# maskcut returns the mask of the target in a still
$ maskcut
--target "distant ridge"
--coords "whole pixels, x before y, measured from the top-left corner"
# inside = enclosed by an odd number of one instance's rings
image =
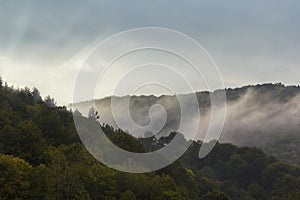
[[[300,157],[300,86],[286,86],[280,83],[273,84],[271,83],[264,83],[266,84],[249,85],[237,88],[226,88],[227,108],[227,115],[225,124],[222,135],[220,139],[223,142],[230,142],[234,144],[241,145],[259,146],[268,150],[268,153],[272,155],[276,152],[276,155],[291,162],[300,162],[293,158],[296,156]],[[166,135],[178,129],[180,122],[180,107],[175,95],[163,95],[159,96],[149,95],[141,95],[139,96],[131,96],[129,107],[131,117],[139,126],[144,126],[150,123],[149,112],[150,107],[155,104],[160,104],[166,109],[167,117],[165,125],[157,135],[158,137]],[[196,93],[201,114],[201,121],[199,133],[197,137],[201,140],[203,137],[209,124],[210,117],[210,92],[206,91]],[[111,111],[111,97],[95,100],[95,106],[100,115],[100,122],[109,124],[118,129]],[[92,106],[93,100],[74,104],[74,105],[80,112],[86,115]],[[295,144],[290,148],[283,145],[277,145],[283,140],[289,140]],[[124,105],[117,105],[116,110],[121,111],[116,113],[121,119],[124,108]],[[126,97],[116,97],[116,102],[121,99]],[[194,116],[190,116],[191,124]],[[130,134],[141,137],[133,132]],[[274,150],[275,146],[282,148]],[[287,151],[293,156],[288,156]],[[214,94],[221,90],[215,90]],[[179,94],[182,95],[191,95],[189,94]],[[190,136],[184,135],[188,138]]]

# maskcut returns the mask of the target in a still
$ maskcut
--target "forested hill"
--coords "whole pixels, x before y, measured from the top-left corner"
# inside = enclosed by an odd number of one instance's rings
[[[245,86],[240,88],[230,89],[226,89],[227,103],[227,114],[224,128],[220,141],[232,143],[241,146],[256,146],[264,149],[269,155],[273,155],[292,163],[300,164],[300,86],[286,86],[279,83],[277,84],[264,84],[252,86]],[[130,97],[129,108],[132,119],[139,125],[144,126],[150,123],[149,110],[152,105],[159,104],[166,108],[167,117],[165,125],[158,134],[162,136],[167,135],[171,132],[178,129],[181,119],[180,107],[176,96],[134,96]],[[202,139],[209,124],[210,116],[210,92],[197,92],[197,96],[201,114],[201,129],[198,134],[198,139]],[[95,106],[99,113],[101,122],[109,124],[116,128],[118,128],[112,115],[111,104],[111,97],[96,100]],[[81,113],[86,114],[93,105],[93,102],[88,101],[75,104],[75,107],[79,109]],[[123,97],[118,97],[114,99],[114,107],[118,110],[124,110],[124,105],[117,102],[123,102]],[[124,112],[114,113],[119,118],[124,118]],[[190,122],[196,121],[193,115],[188,116]],[[213,92],[218,94],[218,90]]]
[[[81,143],[75,130],[72,113],[64,107],[56,107],[54,99],[48,97],[42,100],[37,89],[14,89],[3,85],[0,80],[0,199],[107,199],[120,199],[124,200],[141,199],[170,199],[174,200],[185,199],[221,200],[232,199],[288,199],[293,200],[300,199],[300,170],[298,166],[285,163],[267,155],[258,148],[240,147],[230,144],[217,144],[212,152],[205,158],[200,160],[197,155],[201,142],[194,142],[180,160],[165,168],[154,172],[142,174],[132,174],[116,171],[103,165],[92,157]],[[170,141],[175,133],[159,139],[152,138],[146,139],[137,139],[120,130],[116,130],[107,125],[102,125],[103,129],[109,138],[116,144],[123,148],[133,152],[140,152],[151,151]]]

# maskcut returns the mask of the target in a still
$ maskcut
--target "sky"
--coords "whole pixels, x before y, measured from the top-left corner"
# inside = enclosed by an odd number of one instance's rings
[[[217,65],[223,78],[225,87],[238,87],[244,85],[271,82],[281,82],[288,85],[298,85],[300,72],[300,14],[300,2],[296,0],[254,0],[250,1],[240,0],[216,1],[187,0],[183,1],[175,0],[157,0],[149,1],[127,0],[118,1],[110,0],[87,0],[83,1],[73,0],[62,0],[58,1],[48,0],[41,1],[37,0],[20,1],[16,0],[1,0],[0,5],[0,76],[11,85],[18,87],[37,87],[43,96],[50,95],[54,97],[60,105],[72,102],[76,78],[83,61],[94,46],[114,34],[130,29],[144,27],[159,27],[173,29],[189,36],[194,39],[206,49]],[[105,92],[103,96],[111,94]]]

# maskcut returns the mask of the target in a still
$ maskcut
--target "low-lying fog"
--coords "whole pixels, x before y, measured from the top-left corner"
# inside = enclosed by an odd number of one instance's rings
[[[294,135],[299,134],[300,126],[300,91],[299,87],[285,87],[281,85],[261,85],[263,86],[248,87],[232,90],[227,90],[227,111],[226,118],[222,134],[220,140],[222,142],[229,142],[240,145],[261,145],[270,142],[275,138],[283,137],[287,135]],[[129,107],[130,117],[127,116],[128,106],[124,105],[125,99],[129,97],[117,97],[113,98],[114,118],[112,114],[111,103],[111,98],[107,98],[95,101],[95,107],[99,114],[101,123],[106,123],[118,128],[117,121],[121,124],[121,128],[138,137],[142,137],[150,133],[144,130],[152,130],[157,136],[169,134],[172,131],[178,130],[181,117],[181,113],[179,104],[175,96],[163,96],[159,97],[151,96],[130,97],[130,98]],[[208,92],[202,92],[197,94],[201,114],[198,134],[196,139],[203,139],[210,121],[210,97]],[[74,104],[74,108],[78,109],[82,114],[87,115],[89,108],[93,106],[92,101]],[[192,114],[188,116],[188,122],[191,126],[198,122],[199,116]],[[129,117],[133,119],[134,124],[127,123]],[[190,138],[189,133],[182,133],[188,138]]]

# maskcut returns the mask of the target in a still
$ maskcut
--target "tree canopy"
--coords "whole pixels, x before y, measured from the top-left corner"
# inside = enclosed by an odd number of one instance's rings
[[[226,144],[218,143],[210,154],[202,160],[198,159],[198,151],[203,142],[194,140],[190,147],[180,159],[169,166],[154,172],[142,174],[130,174],[117,171],[107,167],[92,157],[82,144],[75,130],[72,113],[64,107],[56,107],[54,99],[48,97],[43,101],[37,89],[14,89],[3,85],[0,89],[0,199],[120,199],[124,200],[131,199],[167,199],[171,200],[188,199],[225,199],[299,199],[300,183],[300,170],[298,166],[283,162],[274,157],[266,155],[261,149],[253,147],[239,147],[232,144]],[[116,130],[108,125],[101,125],[102,128],[112,142],[124,149],[134,152],[144,152],[156,150],[169,142],[176,133],[158,139],[153,137],[138,139],[121,130]],[[86,120],[97,120],[96,110],[92,110],[94,115]],[[186,142],[183,136],[182,141]]]

